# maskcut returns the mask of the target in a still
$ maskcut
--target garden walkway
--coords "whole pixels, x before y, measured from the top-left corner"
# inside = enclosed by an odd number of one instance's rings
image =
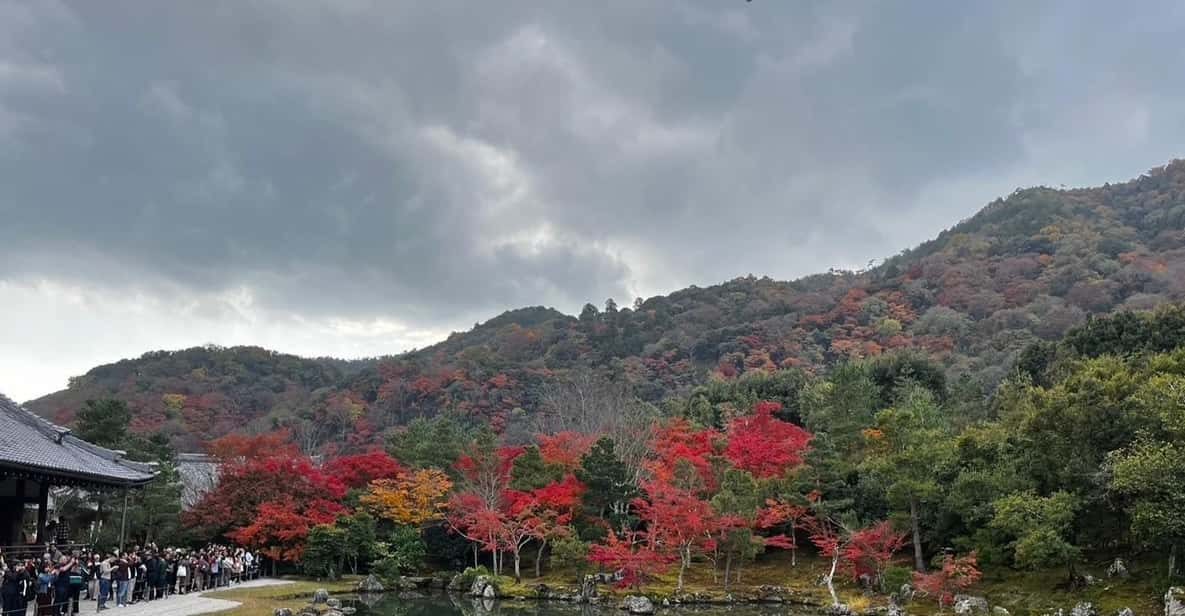
[[[110,604],[108,609],[101,612],[105,616],[195,616],[228,610],[239,606],[240,602],[213,598],[208,595],[218,591],[206,591],[208,592],[183,595],[175,595],[163,600],[137,603],[123,608],[117,608]],[[283,580],[263,578],[249,581],[231,587],[230,590],[236,590],[288,584],[293,582]],[[91,615],[96,613],[97,603],[92,601],[83,601],[82,614]]]

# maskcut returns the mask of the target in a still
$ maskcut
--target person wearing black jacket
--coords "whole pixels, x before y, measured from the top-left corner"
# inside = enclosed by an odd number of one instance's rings
[[[2,612],[4,616],[25,616],[27,609],[27,596],[29,587],[33,583],[28,579],[27,571],[23,564],[13,560],[0,581],[0,604],[3,608]]]
[[[162,576],[163,563],[158,554],[152,553],[145,562],[145,600],[149,601],[161,598],[161,592],[163,584],[163,574]]]
[[[74,569],[77,564],[76,560],[70,556],[62,555],[59,561],[59,565],[55,571],[56,575],[53,582],[53,609],[54,616],[65,616],[69,615],[72,592],[72,582],[71,578],[75,576]]]

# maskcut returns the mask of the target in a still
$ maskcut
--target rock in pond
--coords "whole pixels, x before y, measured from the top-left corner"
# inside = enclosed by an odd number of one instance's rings
[[[482,597],[487,587],[492,585],[492,580],[487,576],[482,575],[474,578],[469,589],[469,595],[473,597]]]
[[[287,608],[278,608],[273,611],[273,616],[294,616],[292,610]]]
[[[853,612],[849,606],[845,604],[834,604],[827,608],[826,613],[829,616],[853,616]]]
[[[328,602],[329,598],[329,594],[327,590],[322,588],[315,591],[312,598],[311,603],[315,605],[324,604]]]
[[[369,575],[358,584],[357,589],[358,593],[381,593],[385,590],[383,585],[374,574]]]
[[[1185,616],[1185,587],[1171,587],[1166,593],[1164,599],[1164,616]]]
[[[644,596],[635,595],[631,595],[624,598],[620,607],[631,614],[643,615],[652,614],[656,611],[652,601],[648,598]]]

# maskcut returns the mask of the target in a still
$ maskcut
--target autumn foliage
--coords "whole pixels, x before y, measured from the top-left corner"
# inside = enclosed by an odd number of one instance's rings
[[[401,464],[385,452],[371,452],[361,454],[336,458],[326,463],[323,470],[325,474],[335,477],[349,488],[353,489],[365,487],[374,480],[394,478],[404,473],[405,469]]]
[[[972,553],[959,557],[949,554],[945,555],[940,569],[929,573],[919,572],[914,572],[913,577],[914,587],[935,599],[940,607],[952,604],[955,594],[964,591],[974,585],[981,579],[982,575],[978,567],[977,553]]]
[[[636,589],[657,575],[664,573],[677,558],[672,555],[652,549],[634,532],[624,532],[621,537],[612,532],[607,535],[605,543],[593,545],[590,550],[589,561],[607,570],[622,574],[617,586],[624,588],[631,587]]]
[[[406,526],[418,526],[442,518],[452,484],[445,472],[435,469],[423,469],[412,472],[404,471],[397,473],[394,478],[382,478],[372,481],[368,492],[361,497],[360,503],[378,516]]]
[[[811,434],[799,426],[778,419],[773,415],[782,410],[782,404],[775,402],[761,402],[754,406],[753,414],[735,419],[728,424],[728,439],[724,455],[736,468],[748,471],[758,478],[770,478],[780,476],[788,469],[802,464],[804,455],[812,438]]]

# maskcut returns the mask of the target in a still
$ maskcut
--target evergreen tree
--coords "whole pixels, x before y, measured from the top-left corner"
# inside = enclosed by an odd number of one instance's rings
[[[576,476],[587,488],[583,497],[584,507],[589,514],[610,520],[613,526],[620,526],[628,521],[629,502],[638,494],[636,486],[632,483],[626,466],[616,454],[614,441],[606,436],[597,441],[589,452],[582,457],[580,467],[575,471]]]

